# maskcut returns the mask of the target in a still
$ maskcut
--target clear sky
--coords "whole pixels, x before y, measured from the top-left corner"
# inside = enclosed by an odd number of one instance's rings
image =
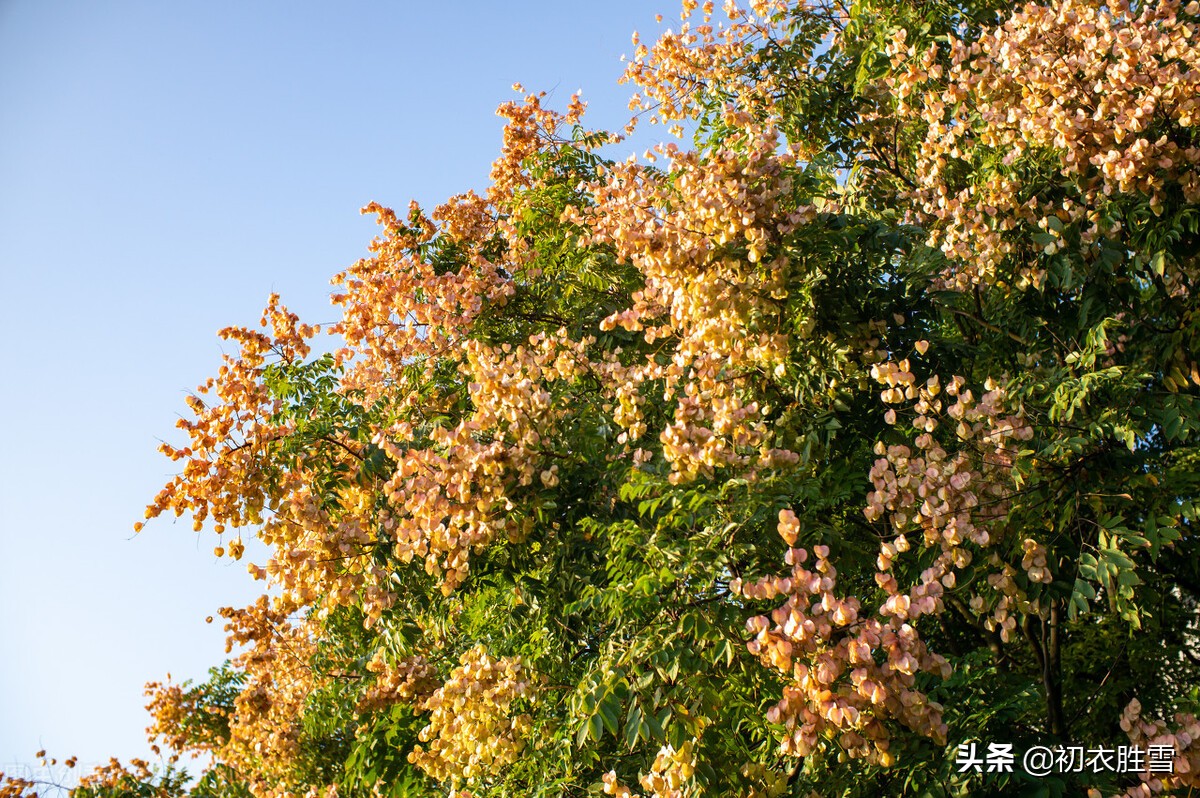
[[[403,208],[411,197],[429,205],[468,188],[482,189],[500,141],[496,104],[513,98],[511,83],[551,91],[556,108],[582,87],[592,126],[620,129],[630,88],[616,85],[634,28],[650,38],[656,12],[675,17],[676,0],[472,2],[300,2],[224,0],[122,1],[0,0],[0,339],[7,342],[0,373],[0,771],[31,762],[39,747],[89,763],[147,754],[143,683],[166,676],[198,678],[224,658],[222,624],[203,621],[220,606],[247,604],[257,592],[243,565],[214,558],[215,536],[163,518],[135,537],[131,527],[173,468],[155,449],[159,439],[173,440],[186,393],[216,369],[222,350],[215,331],[228,324],[253,324],[272,290],[308,321],[331,322],[328,278],[363,255],[376,228],[358,209],[371,200]]]

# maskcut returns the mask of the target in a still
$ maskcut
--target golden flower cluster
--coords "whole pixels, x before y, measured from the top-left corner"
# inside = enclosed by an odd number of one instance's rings
[[[499,536],[517,537],[520,530],[511,516],[515,506],[509,492],[530,485],[556,486],[559,465],[546,462],[546,454],[564,407],[552,400],[551,388],[557,383],[571,383],[594,370],[585,352],[596,340],[591,337],[572,342],[561,329],[557,336],[534,334],[526,344],[489,346],[473,340],[462,344],[460,372],[466,381],[472,411],[454,426],[437,426],[424,433],[409,422],[398,422],[376,434],[375,443],[396,461],[396,469],[383,488],[391,512],[382,524],[394,542],[396,556],[405,563],[423,557],[426,571],[439,576],[447,595],[468,576],[470,551],[480,551]],[[420,446],[415,439],[427,433],[431,446]]]
[[[374,711],[397,703],[416,706],[423,704],[438,687],[435,671],[423,655],[408,656],[393,664],[386,661],[384,654],[380,649],[366,665],[368,672],[375,674],[375,680],[358,701],[356,708],[361,713]]]
[[[1140,782],[1114,798],[1147,798],[1162,794],[1181,794],[1184,789],[1190,793],[1200,786],[1200,719],[1189,713],[1176,713],[1173,727],[1162,719],[1143,718],[1141,702],[1133,698],[1123,711],[1120,725],[1132,745],[1148,753],[1150,746],[1163,746],[1172,753],[1170,773],[1151,772],[1148,755],[1143,770],[1138,773]],[[1088,798],[1101,798],[1102,794],[1099,790],[1091,789]]]
[[[959,375],[944,383],[936,374],[919,384],[907,360],[874,365],[871,373],[884,388],[880,396],[885,403],[899,406],[910,402],[908,426],[916,432],[913,446],[876,444],[878,456],[870,474],[873,485],[864,513],[870,522],[886,517],[895,539],[881,545],[876,581],[889,595],[889,606],[905,618],[919,612],[941,611],[940,591],[955,586],[955,571],[972,563],[974,552],[987,550],[990,562],[999,569],[986,578],[997,595],[991,601],[978,593],[971,598],[971,609],[978,613],[990,607],[990,616],[982,622],[989,628],[998,627],[1002,639],[1008,641],[1016,629],[1015,609],[1037,613],[1042,609],[1028,600],[1015,578],[1015,568],[1003,562],[995,548],[1004,534],[1009,499],[1015,488],[1010,474],[1019,443],[1032,439],[1033,429],[1020,414],[1006,412],[1004,391],[990,379],[985,385],[986,391],[978,400]],[[922,575],[922,584],[903,596],[891,572],[892,561],[910,546],[906,535],[920,533],[920,544],[939,553]],[[1049,583],[1053,579],[1045,548],[1035,539],[1023,541],[1021,567],[1031,582]],[[957,448],[951,454],[934,434],[943,423],[953,423]],[[895,408],[887,410],[887,422],[901,426]]]
[[[785,170],[796,162],[793,151],[782,147],[777,130],[756,124],[747,113],[729,109],[726,121],[739,131],[729,145],[703,156],[667,145],[658,149],[671,163],[667,175],[632,159],[617,165],[591,186],[592,205],[568,212],[568,218],[588,231],[582,243],[610,246],[644,276],[645,287],[633,294],[633,306],[608,316],[600,328],[642,332],[649,345],[661,340],[671,343],[671,361],[662,371],[665,401],[674,403],[674,422],[660,433],[664,455],[673,468],[675,482],[685,482],[727,466],[749,471],[793,461],[794,454],[774,446],[764,407],[745,397],[764,374],[781,373],[791,343],[780,322],[793,269],[781,239],[815,216],[811,206],[789,207],[792,186]]]
[[[630,109],[641,113],[652,112],[651,123],[668,123],[676,135],[681,135],[680,121],[694,118],[702,111],[706,93],[719,86],[726,92],[733,91],[732,103],[739,107],[769,111],[774,109],[777,86],[770,72],[761,68],[760,55],[762,46],[767,40],[787,44],[789,37],[784,20],[790,5],[784,0],[751,0],[748,10],[731,1],[723,4],[725,22],[714,24],[715,6],[713,0],[683,0],[680,31],[667,30],[649,47],[634,33],[635,51],[621,80],[636,85],[639,91],[630,99]],[[626,130],[632,130],[637,121],[635,116]],[[701,12],[699,20],[692,20],[698,8]]]
[[[262,466],[267,443],[285,432],[265,422],[281,408],[262,381],[268,357],[274,355],[288,362],[301,362],[311,351],[304,339],[314,331],[298,324],[298,319],[278,305],[278,297],[273,295],[261,323],[273,325],[273,336],[239,328],[222,329],[221,337],[239,344],[239,356],[225,355],[217,378],[209,378],[187,402],[196,419],[180,419],[176,425],[187,433],[191,444],[180,449],[164,442],[159,449],[174,461],[183,461],[183,470],[159,494],[146,511],[147,520],[170,510],[177,516],[190,512],[197,532],[210,517],[219,532],[260,522],[270,499]],[[209,403],[201,397],[212,393],[216,401]]]
[[[661,748],[652,765],[651,770],[640,777],[639,782],[645,793],[644,798],[689,798],[700,794],[693,780],[696,762],[695,742],[689,739],[677,750],[669,744]],[[602,777],[604,794],[620,798],[643,798],[618,782],[615,771],[610,771]]]
[[[524,739],[530,729],[531,718],[524,714],[513,715],[512,706],[514,702],[529,695],[534,688],[534,678],[519,657],[491,658],[483,646],[477,646],[464,653],[449,679],[422,703],[421,708],[430,713],[429,723],[419,733],[420,743],[409,753],[409,760],[435,780],[450,783],[456,790],[462,782],[470,783],[494,774],[496,770],[514,761],[524,746]]]
[[[1146,195],[1154,212],[1161,213],[1167,192],[1176,187],[1189,203],[1200,199],[1200,149],[1191,143],[1200,120],[1200,45],[1196,23],[1200,3],[1175,0],[1135,5],[1123,0],[1068,0],[1057,4],[1023,4],[1004,23],[971,42],[910,42],[902,29],[889,49],[894,73],[885,82],[897,101],[897,118],[916,110],[928,129],[915,166],[915,219],[930,228],[931,238],[953,261],[944,284],[962,290],[978,279],[995,280],[1000,261],[1019,252],[1011,231],[1023,225],[1054,238],[1044,249],[1049,255],[1064,247],[1063,226],[1078,225],[1083,244],[1120,232],[1120,225],[1103,223],[1104,203],[1119,193]],[[1076,187],[1058,204],[1022,198],[1022,184],[1016,173],[1003,171],[1025,156],[1050,159],[1058,173]],[[957,185],[948,175],[964,161],[984,176],[970,185]],[[1019,267],[1024,279],[1040,282],[1043,268],[1027,259]]]
[[[302,324],[272,296],[260,323],[270,327],[271,335],[240,328],[225,329],[220,335],[239,344],[239,354],[225,356],[217,377],[208,380],[188,402],[196,418],[178,421],[191,443],[181,449],[165,443],[159,448],[172,459],[183,462],[183,471],[168,484],[145,511],[148,520],[170,510],[177,516],[190,513],[197,532],[207,519],[218,534],[249,526],[258,527],[258,537],[274,550],[265,566],[249,565],[250,572],[259,578],[271,578],[297,607],[323,602],[322,611],[362,599],[369,619],[377,618],[392,600],[385,575],[368,555],[376,539],[374,509],[370,498],[346,488],[337,511],[331,513],[313,493],[313,472],[299,463],[281,463],[271,452],[297,431],[294,420],[274,421],[283,405],[266,387],[266,369],[272,364],[301,364],[311,351],[308,341],[320,328]],[[361,458],[351,443],[332,437],[325,441],[330,454],[352,472],[358,469]],[[240,559],[245,549],[240,537],[215,549],[215,554]],[[207,403],[202,397],[211,394],[215,400]]]
[[[128,789],[130,783],[147,782],[154,775],[148,762],[139,758],[130,758],[128,768],[115,757],[110,759],[108,763],[98,766],[80,778],[79,787],[100,790],[117,790]]]
[[[145,685],[145,693],[149,700],[145,707],[154,721],[146,730],[148,738],[157,742],[153,743],[154,750],[160,750],[160,743],[165,744],[170,751],[178,752],[186,750],[211,751],[221,743],[217,739],[200,739],[187,728],[195,725],[188,722],[202,712],[217,713],[221,711],[214,707],[201,706],[194,696],[188,696],[183,687],[169,682],[151,682]]]
[[[40,794],[38,790],[40,783],[35,780],[8,774],[0,770],[0,798],[39,798]]]
[[[873,365],[872,376],[882,387],[881,398],[886,405],[907,406],[916,446],[878,444],[865,514],[870,522],[886,518],[890,532],[880,545],[875,580],[885,597],[873,613],[866,613],[860,598],[837,596],[837,573],[826,545],[814,546],[815,565],[807,569],[809,550],[796,547],[801,525],[791,509],[780,512],[778,531],[790,548],[784,558],[792,572],[748,584],[732,581],[733,592],[757,600],[786,596],[786,602],[770,614],[749,620],[750,650],[791,681],[767,719],[785,725],[784,753],[805,757],[829,734],[848,755],[890,765],[888,720],[944,743],[947,731],[940,706],[915,687],[918,671],[949,676],[949,662],[926,648],[915,625],[921,616],[944,612],[944,593],[957,585],[956,571],[970,564],[976,551],[987,551],[1000,570],[987,579],[997,594],[985,623],[1007,639],[1016,626],[1015,611],[1038,612],[993,549],[1003,532],[1008,498],[1012,492],[1013,443],[1032,438],[1032,429],[1018,413],[1005,413],[1004,391],[989,381],[987,393],[977,400],[960,376],[943,384],[937,376],[919,383],[908,360]],[[901,586],[893,564],[914,546],[908,536],[919,535],[917,546],[937,553],[913,585]],[[1053,578],[1044,545],[1027,538],[1022,546],[1022,567],[1031,582],[1049,582]],[[953,423],[959,449],[951,454],[933,434],[947,420]],[[888,424],[901,424],[894,406],[885,413]],[[975,595],[972,609],[982,613],[986,599]],[[928,345],[921,341],[916,348],[923,354]]]
[[[944,744],[947,731],[940,706],[915,687],[917,673],[923,671],[948,677],[950,667],[945,659],[928,651],[911,622],[926,605],[928,594],[919,596],[915,604],[907,593],[893,595],[874,617],[864,612],[859,598],[837,596],[837,574],[826,545],[814,546],[815,564],[811,570],[805,567],[810,551],[795,547],[800,524],[792,510],[781,511],[777,531],[789,545],[784,561],[793,568],[787,576],[766,578],[752,583],[731,582],[734,593],[759,601],[785,595],[786,601],[768,616],[756,616],[746,623],[752,637],[748,649],[789,680],[778,703],[767,711],[767,719],[786,728],[780,750],[791,756],[808,756],[825,736],[832,736],[848,755],[887,766],[893,761],[888,749],[890,734],[884,721],[893,720]]]
[[[230,661],[245,677],[228,721],[229,739],[196,741],[184,724],[192,707],[185,706],[181,689],[151,683],[147,689],[155,722],[148,730],[153,737],[175,749],[210,752],[215,759],[246,775],[254,795],[273,798],[290,798],[307,789],[294,784],[293,772],[298,745],[302,712],[308,697],[322,681],[308,664],[315,649],[311,621],[292,621],[289,615],[294,608],[280,600],[261,596],[254,604],[243,609],[223,608],[220,613],[226,620],[227,648],[246,647]]]

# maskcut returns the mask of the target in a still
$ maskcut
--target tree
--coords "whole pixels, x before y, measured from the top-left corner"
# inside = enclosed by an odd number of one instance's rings
[[[254,531],[273,554],[250,571],[276,589],[249,608],[221,610],[236,656],[203,687],[152,685],[153,734],[178,750],[210,753],[224,789],[263,795],[657,796],[1140,794],[1192,789],[1200,766],[1196,629],[1200,315],[1192,289],[1200,274],[1200,53],[1197,2],[1010,4],[942,1],[752,2],[746,11],[685,1],[681,29],[639,49],[628,70],[642,118],[695,130],[691,148],[665,144],[639,161],[609,162],[602,149],[615,136],[583,128],[581,100],[556,113],[536,93],[500,107],[508,122],[487,195],[461,194],[431,212],[368,207],[383,228],[370,256],[336,277],[337,349],[314,356],[316,334],[272,297],[259,330],[223,330],[241,348],[190,402],[189,445],[163,450],[183,467],[146,512],[185,514],[233,539],[216,551],[240,559],[242,530]],[[1174,774],[1057,771],[1044,778],[962,769],[957,750],[991,741],[1014,745],[1170,746]]]

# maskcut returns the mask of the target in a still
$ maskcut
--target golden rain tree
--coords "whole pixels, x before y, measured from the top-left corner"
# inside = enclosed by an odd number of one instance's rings
[[[217,554],[242,559],[242,535],[257,535],[271,555],[248,569],[271,590],[250,607],[222,609],[233,657],[204,684],[151,684],[152,736],[160,746],[211,761],[198,779],[114,764],[85,778],[72,795],[317,796],[775,796],[1189,794],[1200,778],[1197,498],[1200,424],[1200,3],[1069,0],[1017,6],[992,0],[751,0],[748,7],[685,1],[680,28],[638,48],[627,70],[637,117],[690,138],[618,163],[603,154],[616,135],[585,128],[580,98],[556,112],[536,93],[500,107],[507,126],[486,194],[459,194],[435,209],[367,207],[381,225],[370,255],[334,278],[340,318],[326,337],[271,299],[259,328],[222,331],[239,348],[190,401],[186,446],[162,448],[181,468],[146,513],[186,515],[220,537]],[[1173,772],[984,773],[955,766],[958,745],[988,740],[1028,745],[1169,745]],[[29,795],[39,786],[9,778],[0,795]]]

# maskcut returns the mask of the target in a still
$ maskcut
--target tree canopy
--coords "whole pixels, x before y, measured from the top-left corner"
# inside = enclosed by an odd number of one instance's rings
[[[1200,3],[1069,0],[1016,7],[992,0],[751,0],[747,9],[685,0],[681,26],[638,48],[628,67],[637,124],[658,123],[685,138],[624,162],[605,156],[617,135],[585,128],[578,96],[561,112],[535,92],[499,107],[507,122],[487,192],[459,194],[433,210],[370,207],[381,228],[368,256],[334,278],[340,317],[327,340],[272,297],[258,328],[222,331],[239,349],[190,400],[186,445],[162,448],[182,469],[149,506],[146,516],[185,515],[222,537],[216,554],[241,559],[250,533],[269,546],[270,559],[248,567],[268,588],[252,607],[222,609],[232,658],[201,684],[150,684],[151,736],[166,750],[209,757],[199,779],[115,765],[86,777],[73,795],[315,796],[776,796],[1189,794],[1200,778],[1197,504],[1200,422]],[[1170,746],[1173,773],[1058,770],[1043,777],[960,767],[960,744]],[[31,794],[38,786],[9,777],[0,796]]]

